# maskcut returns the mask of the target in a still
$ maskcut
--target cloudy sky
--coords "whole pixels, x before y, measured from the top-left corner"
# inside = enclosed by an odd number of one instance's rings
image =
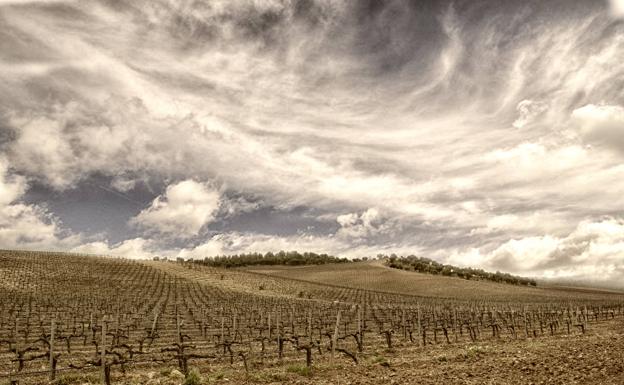
[[[220,0],[204,1],[182,0],[0,0],[0,248],[65,250],[137,257],[163,255],[193,257],[249,251],[292,250],[326,252],[341,256],[371,256],[380,253],[417,254],[444,262],[535,276],[592,278],[610,281],[624,280],[624,1],[593,0],[461,1]]]

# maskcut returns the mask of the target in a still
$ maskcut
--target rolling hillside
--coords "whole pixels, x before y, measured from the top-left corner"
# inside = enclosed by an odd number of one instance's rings
[[[458,278],[404,271],[390,268],[377,261],[370,261],[347,264],[333,264],[313,266],[288,267],[280,266],[248,267],[245,271],[264,274],[269,276],[293,279],[329,285],[333,285],[370,290],[376,290],[423,297],[446,298],[468,300],[478,300],[540,302],[575,299],[597,300],[604,299],[624,299],[624,292],[612,291],[601,289],[550,286],[540,287],[518,286],[487,281],[466,280]]]
[[[274,266],[244,270],[209,267],[187,262],[133,260],[39,252],[0,250],[0,384],[19,379],[19,385],[108,383],[122,385],[155,384],[181,385],[190,378],[204,378],[192,384],[353,383],[367,384],[392,383],[391,377],[414,379],[418,384],[482,384],[484,379],[496,384],[536,383],[553,377],[552,368],[566,368],[556,373],[558,383],[621,384],[624,331],[624,295],[589,289],[534,288],[421,274],[387,268],[374,262],[298,267]],[[613,352],[607,360],[601,354],[606,350]],[[590,365],[599,371],[584,372]],[[533,368],[530,376],[522,367]],[[550,354],[554,345],[559,353]],[[56,376],[59,381],[45,381]]]

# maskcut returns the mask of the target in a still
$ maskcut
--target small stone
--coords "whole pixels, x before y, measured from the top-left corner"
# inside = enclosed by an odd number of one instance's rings
[[[170,372],[169,377],[174,378],[180,379],[184,379],[185,377],[183,373],[182,373],[178,370],[175,369]]]

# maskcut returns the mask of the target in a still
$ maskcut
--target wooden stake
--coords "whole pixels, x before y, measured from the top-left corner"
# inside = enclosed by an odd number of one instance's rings
[[[221,343],[224,343],[224,324],[225,320],[223,316],[221,318]]]
[[[361,310],[358,305],[357,314],[357,322],[358,334],[358,338],[361,338],[362,326],[362,321]]]
[[[401,309],[401,323],[403,331],[403,339],[406,340],[407,340],[407,329],[405,313],[405,309]]]
[[[106,320],[107,319],[103,318],[102,323],[102,330],[101,353],[101,380],[102,384],[106,384]]]
[[[333,336],[332,337],[332,348],[331,352],[332,360],[334,357],[335,350],[336,348],[338,335],[339,329],[340,319],[341,313],[340,309],[338,309],[336,318],[336,322]]]
[[[277,337],[278,353],[280,361],[281,361],[282,357],[282,352],[280,348],[281,346],[281,307],[278,312],[277,318],[276,329]]]
[[[310,309],[308,313],[308,331],[309,341],[311,344],[312,340],[312,310]]]
[[[55,377],[54,353],[54,341],[55,337],[56,321],[54,317],[51,322],[50,348],[50,355],[49,359],[50,367],[50,381],[54,381]]]
[[[417,308],[417,324],[418,336],[419,346],[421,340],[422,332],[421,313],[420,306],[418,303]]]
[[[157,325],[158,315],[158,308],[155,308],[154,313],[154,317],[151,330],[151,335],[153,338],[155,330]]]

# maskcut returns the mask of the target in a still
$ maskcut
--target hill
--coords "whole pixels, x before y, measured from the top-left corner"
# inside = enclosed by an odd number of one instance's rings
[[[144,261],[52,253],[0,250],[0,383],[10,383],[19,378],[19,385],[52,384],[97,384],[105,380],[118,385],[159,384],[182,384],[357,383],[369,385],[380,383],[417,383],[421,384],[538,383],[555,378],[557,383],[583,383],[620,384],[624,351],[624,298],[623,294],[584,289],[535,288],[414,273],[385,267],[376,262],[346,263],[296,267],[270,266],[233,269],[204,266],[189,262]],[[564,368],[554,374],[551,368]]]
[[[255,266],[244,269],[250,272],[265,274],[269,276],[301,280],[320,284],[333,285],[370,290],[375,290],[422,297],[442,298],[466,300],[481,300],[535,302],[562,301],[575,299],[596,300],[612,299],[619,300],[624,298],[624,292],[613,290],[583,287],[560,287],[553,285],[534,287],[519,286],[487,281],[467,280],[459,278],[413,272],[396,269],[385,266],[383,261],[372,261],[343,264],[329,264],[317,266],[286,267],[282,266]]]

